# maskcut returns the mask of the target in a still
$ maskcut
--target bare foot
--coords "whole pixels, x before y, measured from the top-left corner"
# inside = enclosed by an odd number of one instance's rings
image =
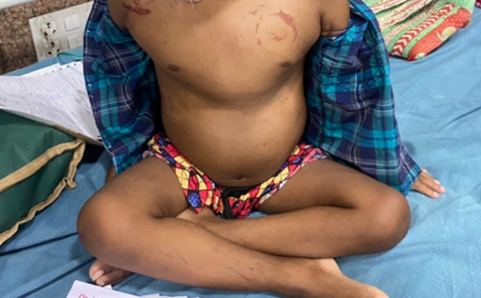
[[[124,280],[128,277],[134,273],[127,271],[121,269],[115,268],[102,262],[98,260],[90,267],[89,274],[90,278],[99,286],[112,285],[118,284]]]
[[[302,285],[300,289],[294,293],[286,293],[291,297],[314,298],[322,297],[325,298],[389,298],[385,293],[375,287],[358,282],[347,277],[341,271],[334,259],[321,259],[319,260],[308,260],[311,271],[308,278],[303,278],[307,284]]]
[[[306,259],[299,259],[299,263],[296,262],[294,270],[301,274],[293,276],[298,281],[289,280],[295,284],[296,289],[286,289],[284,284],[279,287],[278,293],[285,296],[299,298],[372,298],[389,298],[385,293],[374,287],[353,280],[344,275],[337,264],[333,259],[322,259],[318,260]],[[89,277],[100,286],[110,285],[120,283],[133,273],[121,269],[115,268],[97,260],[90,268]],[[177,216],[177,218],[190,221],[203,226],[212,221],[219,220],[210,209],[206,208],[199,213],[190,207]]]
[[[422,172],[417,180],[413,185],[412,190],[419,192],[431,198],[435,199],[439,198],[439,194],[444,194],[446,191],[439,181],[430,176],[426,169],[422,168]]]
[[[296,282],[297,289],[279,290],[280,294],[290,297],[301,298],[320,298],[318,297],[328,298],[390,298],[384,293],[375,287],[360,283],[349,278],[341,272],[336,262],[332,259],[310,260],[303,260],[297,265],[301,267],[301,271],[307,272],[306,277],[301,277],[300,282]],[[132,274],[131,272],[115,268],[97,260],[91,267],[89,273],[90,278],[99,286],[112,285],[120,283]]]

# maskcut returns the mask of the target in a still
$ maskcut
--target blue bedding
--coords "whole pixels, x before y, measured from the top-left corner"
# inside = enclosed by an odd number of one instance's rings
[[[412,226],[406,238],[393,250],[380,254],[342,258],[338,260],[342,270],[352,278],[379,287],[393,298],[472,298],[481,297],[481,193],[481,10],[475,9],[472,23],[468,28],[458,32],[436,52],[419,62],[407,62],[400,60],[392,59],[392,77],[397,106],[397,115],[403,138],[409,151],[420,164],[442,181],[448,192],[438,200],[431,200],[416,193],[410,193],[408,197],[413,216]],[[88,268],[94,259],[80,245],[76,232],[76,217],[81,207],[94,192],[101,187],[110,161],[104,152],[96,162],[85,161],[81,164],[76,179],[77,189],[65,192],[53,205],[41,213],[31,222],[21,227],[20,232],[0,248],[0,297],[65,297],[74,280],[88,281]],[[190,297],[239,297],[264,298],[277,296],[263,293],[255,294],[221,292],[188,287],[155,280],[144,276],[134,275],[116,287],[122,291],[139,295],[158,293],[169,295],[186,295]]]

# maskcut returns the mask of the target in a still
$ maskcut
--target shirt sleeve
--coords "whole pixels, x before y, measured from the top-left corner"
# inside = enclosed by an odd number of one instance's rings
[[[140,160],[146,140],[153,134],[154,124],[151,105],[157,100],[157,87],[155,74],[150,57],[140,47],[128,31],[117,26],[112,20],[108,10],[107,0],[96,0],[94,4],[86,26],[84,41],[84,74],[86,86],[96,123],[100,131],[102,140],[107,150],[111,153],[117,175]]]
[[[390,76],[388,55],[383,38],[374,15],[366,5],[359,0],[351,0],[351,18],[349,26],[343,34],[333,38],[321,37],[310,52],[306,70],[306,74],[309,117],[306,132],[307,139],[319,146],[337,160],[356,168],[379,181],[391,186],[406,195],[410,190],[420,173],[420,168],[407,152],[401,141],[398,125],[395,116],[395,108]]]

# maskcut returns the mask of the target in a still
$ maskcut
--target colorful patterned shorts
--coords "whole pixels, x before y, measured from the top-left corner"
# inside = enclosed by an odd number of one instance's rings
[[[296,174],[302,167],[311,162],[318,160],[328,158],[322,150],[306,143],[300,143],[294,150],[288,159],[277,173],[266,181],[257,186],[252,187],[234,188],[228,188],[216,185],[209,177],[196,167],[183,155],[176,149],[165,135],[157,134],[148,143],[149,148],[144,154],[144,158],[149,157],[156,157],[165,161],[171,166],[177,176],[186,197],[190,205],[198,212],[207,207],[211,209],[214,213],[228,219],[239,219],[246,218],[251,212],[256,210],[263,203],[282,188],[288,180]]]

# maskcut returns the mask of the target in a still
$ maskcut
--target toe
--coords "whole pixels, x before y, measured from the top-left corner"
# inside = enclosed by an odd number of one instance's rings
[[[113,267],[98,260],[90,267],[89,274],[90,278],[99,286],[104,286],[109,284],[113,285],[119,283],[132,274],[132,273],[124,270]]]
[[[100,278],[105,275],[105,272],[102,270],[97,270],[99,271],[95,271],[95,272],[91,277],[92,281],[96,282]]]
[[[121,269],[116,269],[108,273],[103,275],[99,278],[96,280],[96,284],[100,286],[110,285],[114,285],[119,283],[126,279],[128,276],[132,275],[132,273]]]
[[[94,262],[90,268],[89,273],[89,277],[94,281],[95,281],[100,277],[107,273],[111,272],[116,269],[115,268],[109,265],[98,260]]]

